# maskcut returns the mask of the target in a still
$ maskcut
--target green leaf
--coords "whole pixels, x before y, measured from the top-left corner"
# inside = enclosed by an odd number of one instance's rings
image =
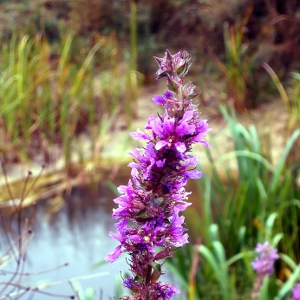
[[[275,221],[278,215],[278,213],[276,212],[272,212],[274,213],[270,214],[266,222],[266,232],[267,238],[265,239],[269,240],[271,239],[272,233],[272,229]]]
[[[277,247],[280,241],[284,236],[282,233],[279,233],[275,235],[272,240],[272,243],[271,243],[274,248],[278,248]]]
[[[269,299],[268,295],[269,285],[269,276],[266,276],[263,281],[263,285],[261,286],[260,291],[259,300],[267,300]]]
[[[297,267],[290,278],[283,284],[278,293],[278,294],[274,300],[279,300],[283,299],[286,295],[294,286],[297,281],[298,281],[300,273],[300,266],[298,265]]]
[[[94,299],[96,295],[96,293],[94,289],[92,288],[87,288],[85,291],[85,300],[94,300]]]
[[[298,129],[294,131],[292,135],[289,139],[286,144],[286,146],[281,157],[275,172],[273,179],[271,183],[271,191],[275,191],[275,189],[278,185],[279,180],[284,168],[284,165],[287,157],[293,145],[296,141],[297,139],[300,135],[300,129]]]
[[[210,229],[210,235],[211,241],[217,241],[219,239],[218,232],[218,225],[216,224],[211,224]]]
[[[199,251],[202,255],[208,262],[212,269],[220,287],[223,298],[225,300],[229,299],[229,291],[228,276],[225,258],[225,254],[224,249],[222,245],[219,241],[214,241],[213,244],[214,250],[219,260],[219,263],[218,261],[214,256],[212,253],[206,246],[202,245],[199,247]]]
[[[93,268],[98,268],[106,264],[108,264],[108,262],[104,260],[102,260],[92,265]]]
[[[84,293],[82,289],[81,285],[79,281],[75,279],[70,279],[69,282],[78,299],[79,300],[85,300]]]
[[[232,257],[228,260],[227,259],[226,266],[228,267],[238,261],[246,257],[254,255],[252,251],[244,251],[242,252],[237,254]]]
[[[281,260],[283,260],[287,265],[287,266],[293,270],[295,270],[297,268],[297,264],[287,255],[282,253],[280,254],[279,255]]]

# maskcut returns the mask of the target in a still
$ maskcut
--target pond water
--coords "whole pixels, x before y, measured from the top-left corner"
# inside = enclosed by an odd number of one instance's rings
[[[96,197],[86,190],[77,190],[75,189],[70,196],[65,196],[63,200],[64,206],[59,212],[55,214],[49,213],[49,205],[48,201],[41,202],[37,206],[35,214],[35,221],[33,231],[33,236],[28,247],[24,271],[33,274],[29,276],[23,276],[22,281],[25,286],[35,286],[42,283],[62,282],[46,289],[48,293],[71,295],[74,293],[70,285],[66,280],[98,273],[103,273],[103,276],[99,276],[80,281],[83,288],[93,287],[99,293],[101,288],[103,291],[103,299],[107,299],[114,296],[115,283],[115,279],[119,272],[126,270],[126,266],[121,259],[112,264],[107,264],[95,269],[93,265],[103,260],[106,254],[114,249],[117,242],[108,236],[108,232],[114,229],[114,221],[111,217],[112,201],[114,195],[109,195],[106,190],[103,196]],[[2,231],[1,238],[1,251],[3,253],[7,246],[4,233]],[[5,269],[15,270],[16,264],[13,260]],[[33,213],[33,209],[27,209],[22,213],[30,217]],[[49,270],[58,266],[63,266],[54,270],[37,275],[33,273]],[[34,297],[38,299],[47,299],[45,295],[38,294]],[[64,266],[66,262],[69,266]],[[12,223],[16,223],[16,219]]]
[[[37,204],[35,213],[32,207],[23,211],[23,218],[35,215],[35,219],[32,238],[27,251],[26,259],[23,264],[24,268],[21,272],[30,274],[22,276],[20,284],[33,287],[43,283],[52,285],[42,290],[48,293],[52,293],[52,296],[39,293],[26,294],[15,299],[51,299],[55,295],[55,299],[66,299],[62,295],[75,295],[67,280],[71,278],[77,278],[84,290],[88,288],[95,288],[97,295],[96,299],[114,299],[116,286],[120,273],[129,270],[124,257],[111,264],[107,263],[98,267],[93,266],[103,260],[106,254],[112,251],[118,242],[108,236],[108,231],[114,231],[114,225],[115,221],[111,216],[112,209],[115,205],[112,200],[116,195],[106,186],[100,186],[98,196],[84,189],[76,189],[68,196],[64,196],[62,200],[62,208],[55,213],[49,211],[53,210],[53,200],[45,200]],[[0,238],[0,253],[4,253],[8,246],[2,227]],[[0,266],[0,271],[3,276],[3,270],[14,271],[16,267],[16,263],[13,259],[8,265]],[[12,224],[12,232],[16,232],[17,217],[11,222],[5,221]],[[165,275],[162,281],[175,282],[173,277]],[[1,282],[6,282],[11,277],[7,275],[1,277]],[[128,178],[121,180],[123,184],[127,182]],[[0,296],[8,292],[7,288],[4,293],[0,292]],[[40,275],[34,273],[46,271]],[[47,270],[58,267],[52,271]],[[66,262],[69,266],[63,266]],[[14,283],[19,279],[15,278]]]

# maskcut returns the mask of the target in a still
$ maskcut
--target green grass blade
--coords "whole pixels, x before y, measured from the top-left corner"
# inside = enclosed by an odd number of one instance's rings
[[[300,129],[298,129],[294,131],[292,135],[287,142],[284,150],[274,174],[273,180],[271,182],[271,191],[273,191],[273,193],[278,185],[280,177],[283,171],[285,162],[290,151],[293,145],[296,141],[297,139],[300,135]]]
[[[294,287],[295,283],[299,280],[300,270],[300,266],[297,266],[292,275],[287,281],[283,284],[274,300],[280,300],[284,298],[289,291]]]

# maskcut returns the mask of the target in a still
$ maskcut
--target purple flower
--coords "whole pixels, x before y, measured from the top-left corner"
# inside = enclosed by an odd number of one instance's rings
[[[155,103],[163,106],[174,105],[176,106],[176,101],[177,103],[176,97],[175,99],[173,95],[170,91],[166,91],[163,95],[157,95],[153,97],[153,100]]]
[[[155,97],[154,95],[153,100],[156,104],[158,104],[162,105],[166,103],[166,101],[164,97],[160,95],[156,96]]]
[[[171,55],[171,54],[167,49],[165,55],[163,58],[154,57],[159,66],[159,70],[156,73],[157,79],[168,76],[172,76],[175,72],[178,78],[183,77],[185,76],[192,63],[191,59],[191,55],[186,51],[181,51],[174,55]]]
[[[260,256],[255,258],[255,260],[251,263],[252,267],[256,272],[257,274],[266,277],[264,276],[270,275],[272,274],[274,270],[273,265],[274,267],[274,263],[279,257],[277,253],[277,249],[275,249],[267,242],[263,243],[265,244],[260,244],[258,243],[254,251],[259,254],[260,254]]]
[[[197,179],[203,175],[197,169],[198,158],[190,154],[193,143],[201,143],[207,147],[210,147],[205,137],[209,130],[206,120],[202,120],[199,115],[198,107],[191,102],[198,94],[194,92],[195,86],[190,83],[183,85],[183,77],[187,72],[191,64],[191,56],[185,51],[181,51],[174,55],[167,51],[163,58],[155,58],[159,65],[159,69],[156,74],[158,78],[167,77],[169,90],[162,95],[154,96],[153,101],[164,108],[164,114],[157,117],[151,114],[145,127],[145,132],[140,131],[132,132],[131,137],[146,143],[145,147],[135,149],[129,153],[134,159],[128,166],[132,168],[131,178],[126,186],[119,186],[118,191],[122,194],[113,201],[119,206],[113,212],[113,218],[120,220],[115,226],[118,232],[109,234],[120,243],[113,252],[106,256],[106,260],[113,262],[123,253],[127,253],[129,266],[133,276],[124,279],[123,284],[134,293],[134,296],[125,296],[120,299],[127,300],[166,300],[180,292],[172,286],[158,281],[162,271],[162,265],[160,261],[172,256],[175,249],[181,247],[188,242],[188,236],[184,227],[184,217],[178,214],[191,204],[187,201],[189,193],[185,189],[188,178]]]
[[[258,243],[254,251],[258,254],[259,254],[259,257],[255,257],[254,261],[251,263],[252,267],[256,272],[256,277],[253,288],[251,292],[250,300],[251,299],[259,299],[261,286],[263,285],[263,281],[265,277],[272,274],[274,270],[274,264],[275,260],[279,258],[278,254],[277,253],[277,249],[273,248],[268,242],[266,242],[262,244]]]
[[[300,300],[300,283],[299,283],[293,288],[292,293],[292,298],[289,300]]]
[[[187,243],[188,243],[188,235],[183,233],[186,231],[182,226],[184,222],[184,218],[182,215],[181,217],[178,215],[179,211],[175,206],[171,224],[167,229],[165,235],[166,233],[166,244],[169,246],[180,247]]]
[[[131,278],[126,278],[123,283],[125,287],[126,287],[130,289],[134,292],[142,288],[148,291],[148,292],[147,296],[125,296],[120,298],[120,300],[146,300],[150,299],[165,300],[170,300],[173,295],[181,293],[174,287],[174,286],[158,282],[153,283],[148,286],[144,286],[141,282],[136,282]]]
[[[174,286],[166,284],[162,284],[159,282],[154,282],[150,288],[149,299],[159,299],[166,300],[171,299],[172,296],[180,293]]]

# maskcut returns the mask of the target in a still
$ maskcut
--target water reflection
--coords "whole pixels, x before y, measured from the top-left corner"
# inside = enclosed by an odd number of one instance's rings
[[[103,299],[108,299],[114,296],[115,284],[115,277],[119,276],[119,272],[127,270],[127,266],[124,260],[120,260],[111,265],[107,264],[96,269],[92,265],[104,259],[102,258],[116,246],[117,242],[112,239],[108,236],[108,232],[114,229],[114,221],[111,217],[111,210],[113,206],[112,200],[115,196],[108,188],[101,186],[101,196],[97,196],[84,189],[76,189],[68,196],[63,197],[63,207],[55,214],[49,213],[52,207],[51,200],[45,201],[38,203],[36,210],[35,217],[36,218],[33,230],[34,236],[30,242],[26,259],[24,271],[32,274],[68,263],[68,267],[64,267],[38,275],[23,276],[22,283],[26,286],[35,286],[43,282],[54,282],[63,281],[70,278],[85,276],[101,272],[107,272],[107,275],[86,280],[79,280],[84,289],[92,286],[100,296],[100,289],[103,289]],[[65,282],[46,289],[47,292],[70,295],[74,294],[69,284]],[[4,233],[2,228],[0,241],[2,254],[8,246]],[[23,218],[32,216],[34,210],[31,207],[23,212]],[[14,236],[17,236],[16,216],[12,223]],[[9,265],[5,267],[5,270],[13,270],[16,266],[13,260]],[[45,295],[36,294],[36,299],[47,299]],[[27,300],[28,295],[22,298]],[[7,217],[6,222],[10,222]]]
[[[91,287],[96,290],[98,296],[94,299],[99,299],[101,289],[103,293],[103,299],[113,299],[120,272],[124,272],[129,269],[125,259],[120,259],[112,264],[106,264],[95,269],[93,265],[104,259],[105,255],[113,250],[118,243],[107,235],[110,230],[114,231],[114,221],[111,216],[112,209],[115,205],[112,200],[116,195],[106,186],[100,185],[97,193],[92,193],[85,189],[74,189],[71,194],[38,203],[35,211],[32,207],[24,209],[22,219],[29,218],[35,215],[35,221],[33,231],[33,237],[30,242],[23,272],[27,272],[32,275],[22,277],[22,284],[26,286],[36,286],[42,283],[56,283],[44,290],[50,293],[57,294],[72,295],[74,293],[67,279],[80,277],[80,282],[84,290]],[[2,227],[0,239],[2,254],[8,247]],[[68,266],[59,268],[53,271],[35,275],[34,273],[44,271],[64,264],[68,262]],[[88,276],[106,271],[106,275],[81,280],[83,276]],[[11,222],[14,236],[17,236],[17,217]],[[14,271],[17,264],[13,261],[3,269]],[[128,179],[128,173],[122,178],[118,179],[117,185],[126,183]],[[49,296],[35,293],[34,299],[50,299]],[[163,281],[174,282],[172,278],[165,275]],[[32,299],[27,292],[21,299]],[[0,281],[8,281],[7,276]],[[9,224],[9,217],[5,220]]]

